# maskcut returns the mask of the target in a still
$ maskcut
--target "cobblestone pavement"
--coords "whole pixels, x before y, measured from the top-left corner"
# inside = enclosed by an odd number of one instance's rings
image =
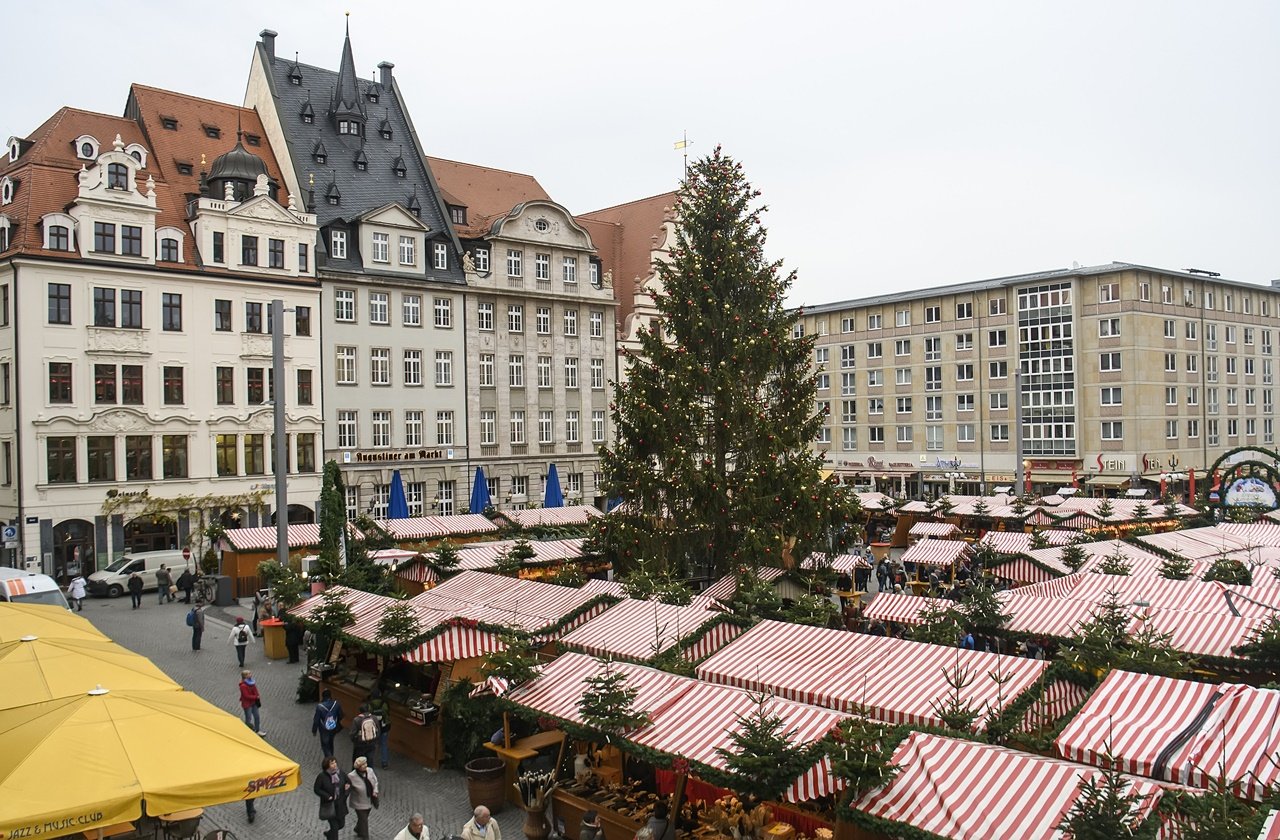
[[[282,660],[268,660],[263,653],[260,639],[249,647],[245,666],[253,671],[263,697],[262,726],[270,743],[301,766],[301,785],[295,792],[258,799],[255,824],[249,826],[243,804],[231,803],[206,809],[200,834],[219,828],[230,829],[238,839],[289,840],[322,838],[325,825],[317,819],[318,801],[311,789],[321,758],[318,738],[310,734],[313,705],[295,703],[295,692],[301,669]],[[210,608],[201,651],[192,652],[185,616],[189,608],[179,601],[158,606],[155,594],[146,593],[140,610],[132,610],[128,599],[89,598],[81,614],[119,644],[151,659],[182,686],[240,718],[238,697],[239,667],[228,635],[235,615],[249,616],[250,610]],[[414,812],[422,812],[434,840],[458,833],[471,812],[462,773],[450,770],[434,772],[392,752],[390,769],[378,769],[382,803],[370,816],[370,840],[391,840]],[[496,816],[507,840],[522,840],[522,813],[510,806]],[[338,750],[343,769],[350,770],[350,741],[340,736]],[[171,744],[174,761],[199,760],[199,756],[184,753],[183,744]],[[354,837],[355,815],[351,813],[341,834],[343,840]]]

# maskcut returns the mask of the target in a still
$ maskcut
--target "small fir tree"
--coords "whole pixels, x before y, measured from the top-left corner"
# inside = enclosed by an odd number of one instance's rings
[[[820,627],[830,627],[837,614],[837,606],[828,598],[814,593],[805,593],[796,598],[791,605],[784,608],[781,614],[784,620],[798,624]]]
[[[916,641],[946,646],[955,646],[961,638],[963,616],[957,608],[947,602],[929,599],[917,614],[917,624],[909,630],[911,638]]]
[[[336,461],[330,460],[325,463],[319,505],[319,520],[320,542],[317,561],[314,567],[314,575],[330,585],[336,580],[343,570],[343,539],[347,520],[340,468]]]
[[[972,514],[975,518],[980,518],[985,517],[989,514],[991,509],[985,498],[979,498],[972,506],[971,510]]]
[[[323,628],[331,631],[335,634],[343,628],[354,623],[354,615],[351,609],[341,597],[340,590],[334,589],[328,589],[321,596],[321,603],[310,615],[311,621]]]
[[[435,551],[431,556],[431,563],[443,576],[447,576],[455,571],[461,560],[461,556],[457,546],[449,540],[445,540],[438,545]]]
[[[1174,789],[1165,794],[1172,802],[1172,806],[1164,809],[1168,811],[1178,827],[1177,840],[1254,840],[1262,835],[1262,830],[1268,811],[1260,809],[1257,803],[1236,797],[1236,783],[1226,777],[1221,771],[1217,777],[1209,778],[1206,791]],[[1274,798],[1268,805],[1274,807]]]
[[[586,684],[578,706],[579,714],[587,726],[609,737],[637,729],[647,724],[649,720],[647,713],[633,709],[638,689],[628,685],[626,674],[615,668],[611,660],[601,658],[597,671],[585,680]]]
[[[538,659],[531,642],[527,637],[514,631],[508,630],[501,633],[499,637],[503,644],[503,649],[486,655],[481,671],[485,677],[495,676],[507,680],[512,687],[519,685],[534,678],[538,671]]]
[[[1140,500],[1133,509],[1132,514],[1132,519],[1141,521],[1150,517],[1151,511],[1145,502]]]
[[[586,582],[586,577],[579,563],[572,560],[564,560],[549,578],[548,582],[558,585],[575,588],[581,587]]]
[[[399,602],[388,607],[377,625],[376,634],[378,641],[387,647],[395,649],[402,649],[408,646],[411,641],[421,633],[421,622],[413,606],[405,602]]]
[[[1012,616],[994,587],[980,579],[963,589],[959,609],[964,623],[983,636],[990,637],[997,635]]]
[[[1118,547],[1114,552],[1105,556],[1095,567],[1095,571],[1102,574],[1121,576],[1129,576],[1132,572],[1132,566],[1128,558]]]
[[[945,519],[949,516],[954,509],[955,505],[948,495],[943,494],[936,502],[934,507],[935,513]]]
[[[1027,503],[1020,495],[1015,498],[1011,504],[1011,510],[1015,517],[1019,519],[1025,518],[1029,508]]]
[[[1246,658],[1259,667],[1273,674],[1280,671],[1280,615],[1274,614],[1255,627],[1244,643],[1233,648],[1234,652]]]
[[[1201,578],[1206,581],[1216,581],[1227,584],[1236,585],[1252,585],[1252,574],[1248,566],[1240,560],[1222,555],[1218,555]]]
[[[1115,514],[1115,510],[1110,497],[1103,497],[1101,503],[1096,507],[1095,512],[1099,520],[1104,522]]]
[[[1143,797],[1134,791],[1132,784],[1116,767],[1116,763],[1110,755],[1104,755],[1105,769],[1096,772],[1082,771],[1077,786],[1078,796],[1057,827],[1071,840],[1116,840],[1120,838],[1134,838],[1138,840],[1155,840],[1159,820],[1146,818],[1140,812]]]
[[[1080,544],[1073,542],[1063,548],[1061,553],[1060,558],[1065,565],[1074,572],[1079,570],[1087,558],[1086,553]]]
[[[814,336],[798,336],[794,328],[803,313],[787,306],[785,297],[795,275],[781,276],[779,263],[766,261],[758,194],[747,181],[740,165],[717,149],[708,157],[691,164],[676,201],[677,224],[669,259],[655,262],[655,326],[640,330],[640,351],[628,358],[626,376],[618,386],[613,414],[617,445],[601,451],[608,495],[625,497],[627,504],[604,519],[616,569],[626,571],[642,557],[683,576],[692,566],[723,574],[739,567],[778,562],[791,539],[798,557],[817,549],[841,551],[856,533],[843,525],[860,520],[856,497],[833,477],[823,478],[823,452],[810,446],[826,419],[815,400],[818,370],[812,365]],[[839,544],[827,549],[833,534]]]
[[[756,708],[749,714],[738,717],[737,726],[729,732],[730,748],[716,748],[717,753],[737,779],[733,789],[763,801],[778,801],[793,782],[811,768],[821,757],[824,748],[817,742],[803,747],[795,745],[796,730],[787,730],[783,717],[771,711],[772,697],[762,694],[755,696]]]
[[[1050,547],[1049,541],[1042,528],[1034,528],[1030,537],[1029,544],[1030,548],[1034,550],[1044,549]]]
[[[732,606],[735,613],[749,617],[768,618],[777,618],[783,609],[782,599],[771,581],[764,580],[755,570],[745,569],[739,573],[736,589],[732,601]]]
[[[654,600],[664,603],[683,606],[692,602],[692,592],[682,581],[677,579],[668,571],[655,569],[654,564],[643,563],[621,579],[621,584],[628,597],[637,600]]]
[[[1175,520],[1180,517],[1180,513],[1178,503],[1170,496],[1163,501],[1164,507],[1163,513],[1165,518]]]
[[[876,720],[871,709],[856,704],[850,711],[850,716],[840,722],[827,748],[833,774],[845,781],[852,800],[870,790],[887,785],[901,769],[890,761],[897,744],[888,740],[889,732],[884,724]]]
[[[1175,580],[1186,580],[1190,577],[1193,566],[1192,561],[1183,555],[1175,554],[1162,560],[1158,570],[1159,576],[1166,579]]]
[[[288,609],[301,601],[308,591],[307,581],[292,566],[282,566],[274,560],[260,562],[258,569],[258,576],[269,588],[273,597],[283,608]]]
[[[957,732],[968,734],[978,717],[979,712],[965,696],[965,691],[975,680],[971,669],[961,665],[958,659],[952,668],[943,670],[944,679],[950,690],[942,697],[930,700],[930,706],[935,714],[946,727]]]

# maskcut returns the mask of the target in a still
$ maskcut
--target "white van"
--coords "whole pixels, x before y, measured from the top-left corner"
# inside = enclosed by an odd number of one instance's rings
[[[69,605],[64,594],[56,582],[49,576],[6,567],[0,567],[0,602],[54,605],[70,610]]]
[[[190,561],[184,560],[182,550],[167,550],[126,554],[103,569],[93,573],[87,579],[87,589],[92,595],[99,596],[119,597],[127,592],[127,583],[131,574],[136,571],[142,578],[144,592],[157,589],[156,573],[162,564],[168,567],[175,582]]]

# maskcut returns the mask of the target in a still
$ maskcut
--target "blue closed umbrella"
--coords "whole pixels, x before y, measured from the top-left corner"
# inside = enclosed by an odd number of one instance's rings
[[[548,508],[564,506],[564,498],[560,483],[556,466],[551,463],[546,479],[544,493],[544,507]]]
[[[475,472],[470,500],[469,512],[473,514],[482,514],[491,504],[491,496],[487,480],[482,468],[478,466]]]
[[[387,517],[390,519],[408,518],[409,514],[406,496],[400,471],[396,469],[393,473],[389,492]]]

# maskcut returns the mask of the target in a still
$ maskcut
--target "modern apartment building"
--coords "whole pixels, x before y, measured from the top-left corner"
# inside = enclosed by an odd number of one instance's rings
[[[411,515],[457,513],[465,504],[470,483],[466,390],[465,281],[458,245],[389,62],[380,63],[378,80],[358,78],[349,34],[344,40],[337,72],[276,55],[276,32],[264,29],[254,51],[245,105],[258,111],[292,189],[300,190],[319,221],[316,272],[321,284],[321,328],[324,338],[324,458],[342,465],[349,512],[385,516],[393,471],[401,472]]]
[[[1275,338],[1280,328],[1280,289],[1227,280],[1207,272],[1167,270],[1114,262],[806,307],[799,329],[816,335],[815,362],[820,368],[818,400],[829,416],[816,448],[824,452],[830,468],[854,483],[905,493],[975,492],[1013,483],[1018,457],[1035,488],[1051,490],[1076,481],[1086,491],[1118,492],[1144,485],[1153,489],[1162,475],[1202,472],[1221,454],[1238,447],[1275,445]],[[1021,370],[1022,446],[1015,447],[1016,375]],[[1187,489],[1175,478],[1174,492]]]
[[[60,577],[92,569],[128,549],[180,548],[204,515],[252,525],[272,520],[272,351],[269,303],[280,298],[291,311],[285,330],[289,488],[303,504],[290,509],[291,519],[307,521],[320,487],[317,460],[321,420],[312,385],[320,365],[318,330],[311,316],[320,301],[311,256],[317,224],[281,187],[278,167],[253,111],[135,86],[123,118],[63,108],[29,135],[9,138],[0,167],[0,517],[14,529],[4,536],[5,565],[28,564]],[[242,499],[244,504],[210,506],[210,499]]]

